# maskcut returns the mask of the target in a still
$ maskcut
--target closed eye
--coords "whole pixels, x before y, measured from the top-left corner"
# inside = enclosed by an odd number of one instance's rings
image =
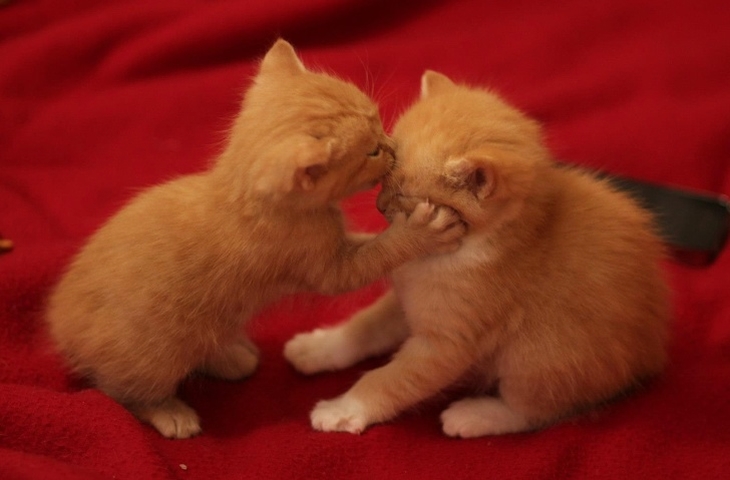
[[[367,154],[370,157],[378,157],[381,153],[381,147],[378,145],[375,149]]]

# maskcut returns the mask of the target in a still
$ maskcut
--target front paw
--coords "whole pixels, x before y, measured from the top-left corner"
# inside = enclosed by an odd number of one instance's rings
[[[405,222],[405,227],[414,235],[414,241],[420,245],[424,254],[448,253],[457,250],[466,231],[466,227],[455,210],[445,206],[439,206],[425,202],[421,202],[417,205],[407,220],[399,219],[400,222]]]
[[[326,432],[348,432],[354,434],[359,434],[363,432],[369,424],[364,405],[359,401],[344,395],[332,400],[325,400],[318,402],[310,416],[312,427],[316,430]]]
[[[344,369],[352,364],[351,357],[352,345],[348,345],[340,329],[331,328],[329,329],[316,329],[311,332],[298,334],[286,343],[284,350],[284,356],[297,371],[308,375],[324,371],[332,371]]]

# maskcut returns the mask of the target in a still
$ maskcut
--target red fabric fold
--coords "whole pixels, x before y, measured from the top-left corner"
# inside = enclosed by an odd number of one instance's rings
[[[313,432],[307,415],[317,400],[343,393],[363,371],[383,361],[374,360],[342,372],[306,378],[295,373],[280,355],[284,342],[297,332],[341,320],[376,297],[381,285],[333,298],[299,294],[261,313],[250,327],[263,355],[260,370],[240,384],[193,377],[181,389],[203,419],[203,435],[189,440],[168,441],[99,392],[70,377],[48,343],[42,316],[47,292],[86,237],[139,189],[204,167],[218,151],[259,58],[278,35],[292,41],[306,64],[347,77],[378,99],[387,126],[417,96],[421,72],[430,67],[467,83],[491,86],[544,123],[549,144],[562,160],[636,178],[721,194],[730,192],[730,5],[726,1],[620,0],[545,2],[530,0],[484,2],[477,0],[415,2],[254,0],[168,0],[128,2],[15,0],[0,8],[0,234],[16,243],[14,251],[0,256],[0,478],[90,479],[95,478],[353,478],[722,478],[730,469],[730,255],[726,250],[711,267],[699,269],[668,262],[675,314],[670,364],[665,375],[634,395],[593,413],[541,432],[471,440],[453,440],[442,435],[437,415],[450,398],[442,397],[360,436]],[[375,231],[386,225],[374,207],[373,191],[345,202],[353,225]]]

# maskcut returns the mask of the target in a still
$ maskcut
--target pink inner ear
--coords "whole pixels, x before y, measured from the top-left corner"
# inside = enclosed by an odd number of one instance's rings
[[[483,199],[489,196],[494,192],[496,185],[496,176],[493,167],[487,163],[476,167],[470,176],[469,181],[470,187],[475,196],[480,199]]]
[[[483,188],[487,183],[487,179],[486,174],[483,168],[480,167],[475,169],[472,175],[471,183],[473,183],[474,188],[479,189]]]
[[[327,170],[326,166],[321,164],[317,164],[306,167],[304,171],[305,175],[313,182],[315,182],[326,174]]]
[[[295,188],[300,188],[304,191],[311,191],[315,188],[316,184],[327,172],[327,166],[320,164],[316,164],[306,167],[297,169],[295,173],[294,182]]]

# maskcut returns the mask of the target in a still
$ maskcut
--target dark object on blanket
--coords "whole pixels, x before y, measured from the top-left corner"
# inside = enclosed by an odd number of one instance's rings
[[[726,197],[688,191],[610,175],[606,175],[616,186],[632,195],[644,206],[653,212],[656,216],[660,232],[672,249],[677,259],[690,265],[703,266],[712,263],[721,251],[727,239],[730,226],[730,204]]]
[[[6,253],[11,251],[12,250],[14,245],[12,241],[4,238],[0,234],[0,254]]]

